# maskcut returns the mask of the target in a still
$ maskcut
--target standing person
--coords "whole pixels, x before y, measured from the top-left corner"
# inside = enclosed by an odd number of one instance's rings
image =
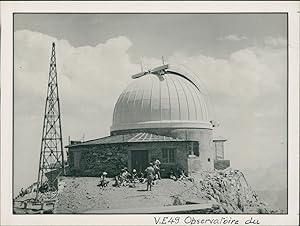
[[[155,179],[159,179],[160,180],[161,179],[160,172],[160,166],[161,162],[157,159],[156,161],[155,159],[154,165],[155,175]]]
[[[146,168],[145,173],[146,171],[147,181],[147,192],[149,188],[150,185],[150,192],[152,187],[152,182],[154,178],[155,174],[155,171],[153,167],[153,163],[150,162],[148,167]]]

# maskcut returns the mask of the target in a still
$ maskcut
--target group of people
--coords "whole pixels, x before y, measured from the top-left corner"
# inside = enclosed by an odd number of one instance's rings
[[[124,186],[131,187],[135,187],[136,182],[137,183],[145,183],[147,180],[147,190],[151,190],[153,183],[154,185],[154,180],[161,179],[160,171],[160,167],[161,163],[158,159],[153,162],[150,162],[148,167],[146,168],[144,172],[141,172],[137,173],[136,169],[133,169],[131,173],[129,172],[127,167],[122,168],[120,173],[116,176],[114,178],[114,182],[113,186],[116,187]],[[98,185],[96,186],[102,187],[106,187],[109,183],[106,172],[103,172],[101,176],[100,177],[100,181]]]
[[[178,170],[178,173],[177,173],[173,171],[175,170],[171,169],[169,174],[169,178],[175,181],[179,181],[188,180],[192,182],[194,181],[194,179],[186,175],[183,169]]]
[[[136,183],[139,181],[143,180],[143,174],[140,173],[138,174],[135,168],[134,170],[133,168],[132,173],[128,172],[128,171],[127,167],[126,167],[122,169],[119,175],[115,176],[114,181],[115,179],[115,183],[112,185],[115,187],[126,186],[131,187],[135,187],[135,183]]]
[[[161,163],[160,160],[156,159],[155,161],[149,163],[148,167],[146,168],[144,172],[141,172],[137,173],[136,169],[133,169],[132,172],[129,172],[127,167],[122,168],[120,173],[116,176],[114,178],[114,182],[113,186],[116,187],[126,186],[127,187],[135,187],[136,182],[137,183],[143,183],[147,182],[147,191],[149,190],[151,191],[153,185],[155,180],[159,180],[161,179],[160,168]],[[194,181],[193,180],[193,178],[188,177],[182,169],[176,171],[176,173],[172,168],[170,171],[169,178],[175,181],[188,180]],[[100,183],[97,185],[100,187],[107,187],[107,186],[109,182],[106,177],[108,173],[104,172],[103,173],[100,178]]]
[[[25,191],[22,187],[17,197],[23,197],[29,193],[30,193],[27,188],[26,190],[25,188]]]

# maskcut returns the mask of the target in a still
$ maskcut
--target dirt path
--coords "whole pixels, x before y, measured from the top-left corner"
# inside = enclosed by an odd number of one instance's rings
[[[136,187],[132,188],[126,187],[112,187],[113,181],[110,181],[108,187],[102,188],[96,186],[99,182],[99,178],[85,177],[66,177],[62,179],[64,186],[62,192],[58,195],[55,212],[58,213],[69,213],[82,212],[94,209],[105,209],[109,208],[113,209],[147,207],[160,207],[173,205],[176,197],[181,195],[188,190],[194,187],[193,183],[189,181],[174,181],[170,179],[164,179],[160,180],[153,186],[152,191],[146,191],[146,184],[136,183]]]

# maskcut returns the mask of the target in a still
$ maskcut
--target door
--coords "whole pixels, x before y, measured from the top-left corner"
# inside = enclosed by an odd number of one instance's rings
[[[136,169],[138,173],[140,172],[144,172],[144,171],[148,165],[149,164],[148,159],[148,150],[132,150],[132,169]]]

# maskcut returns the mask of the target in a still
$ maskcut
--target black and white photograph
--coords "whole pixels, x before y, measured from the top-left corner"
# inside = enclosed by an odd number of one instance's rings
[[[98,216],[107,215],[155,215],[153,224],[165,224],[162,214],[174,214],[178,217],[171,218],[172,224],[237,224],[232,216],[247,215],[252,216],[268,215],[285,216],[291,211],[289,203],[290,146],[289,139],[289,83],[291,78],[289,64],[289,14],[285,12],[143,12],[43,12],[15,12],[12,16],[12,80],[12,148],[11,199],[13,216],[30,215]],[[200,216],[220,216],[217,222],[211,220],[201,221]],[[187,214],[191,217],[183,219],[179,216]],[[251,216],[250,224],[258,224]]]

